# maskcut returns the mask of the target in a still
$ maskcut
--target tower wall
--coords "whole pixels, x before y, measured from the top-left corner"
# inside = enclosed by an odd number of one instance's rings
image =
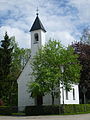
[[[38,50],[39,49],[45,44],[45,32],[44,32],[41,30],[34,30],[36,31],[32,31],[31,34],[31,57],[33,57],[36,53]],[[35,39],[35,36],[34,36],[37,32],[38,36],[38,41],[36,43]]]
[[[31,97],[30,98],[30,93],[28,93],[28,82],[31,82],[34,78],[33,79],[31,75],[32,71],[31,64],[30,65],[31,60],[38,50],[39,48],[40,50],[41,46],[45,44],[45,32],[42,30],[34,30],[36,31],[32,31],[31,34],[31,57],[30,59],[24,68],[17,81],[18,81],[18,105],[19,111],[23,111],[25,108],[25,106],[32,106],[36,104],[35,101],[35,99]],[[35,39],[35,36],[33,35],[38,34],[38,40],[36,43]]]

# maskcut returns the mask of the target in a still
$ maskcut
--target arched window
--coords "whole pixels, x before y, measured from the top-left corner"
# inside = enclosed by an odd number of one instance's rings
[[[34,43],[36,43],[40,40],[39,39],[38,33],[35,33],[34,36]]]

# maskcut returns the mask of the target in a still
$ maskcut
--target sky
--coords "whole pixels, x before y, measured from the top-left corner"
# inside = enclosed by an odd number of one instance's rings
[[[47,32],[46,33],[46,41],[50,40],[49,39],[61,41],[62,44],[66,46],[72,43],[72,42],[80,40],[81,34],[82,36],[83,29],[90,27],[90,0],[0,0],[0,40],[2,40],[5,34],[6,30],[7,32],[10,37],[15,36],[16,43],[17,41],[20,48],[29,48],[31,47],[30,43],[31,43],[30,33],[29,31],[36,17],[36,10],[38,6],[39,12],[39,17],[41,21]]]

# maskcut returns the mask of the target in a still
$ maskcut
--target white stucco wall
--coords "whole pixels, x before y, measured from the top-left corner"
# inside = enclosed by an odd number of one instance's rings
[[[18,79],[18,103],[19,111],[23,110],[25,107],[26,106],[30,105],[34,105],[34,100],[31,96],[30,98],[30,94],[26,91],[28,90],[28,86],[27,85],[30,80],[31,82],[30,73],[32,71],[30,65],[30,59],[24,69],[20,75]]]
[[[38,50],[39,48],[40,50],[41,46],[45,45],[45,32],[44,32],[41,30],[34,30],[36,31],[32,31],[31,34],[31,56],[33,57],[36,53]],[[39,40],[35,45],[34,40],[35,42],[34,38],[35,40],[34,35],[36,33],[38,33],[39,39]]]
[[[46,94],[43,98],[43,105],[52,105],[52,97],[49,93],[47,96]],[[59,104],[59,98],[55,98],[54,100],[54,104],[57,104],[55,105]]]

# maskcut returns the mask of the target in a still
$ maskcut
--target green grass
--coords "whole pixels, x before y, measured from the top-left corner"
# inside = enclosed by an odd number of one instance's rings
[[[25,113],[12,113],[13,116],[25,116]]]

